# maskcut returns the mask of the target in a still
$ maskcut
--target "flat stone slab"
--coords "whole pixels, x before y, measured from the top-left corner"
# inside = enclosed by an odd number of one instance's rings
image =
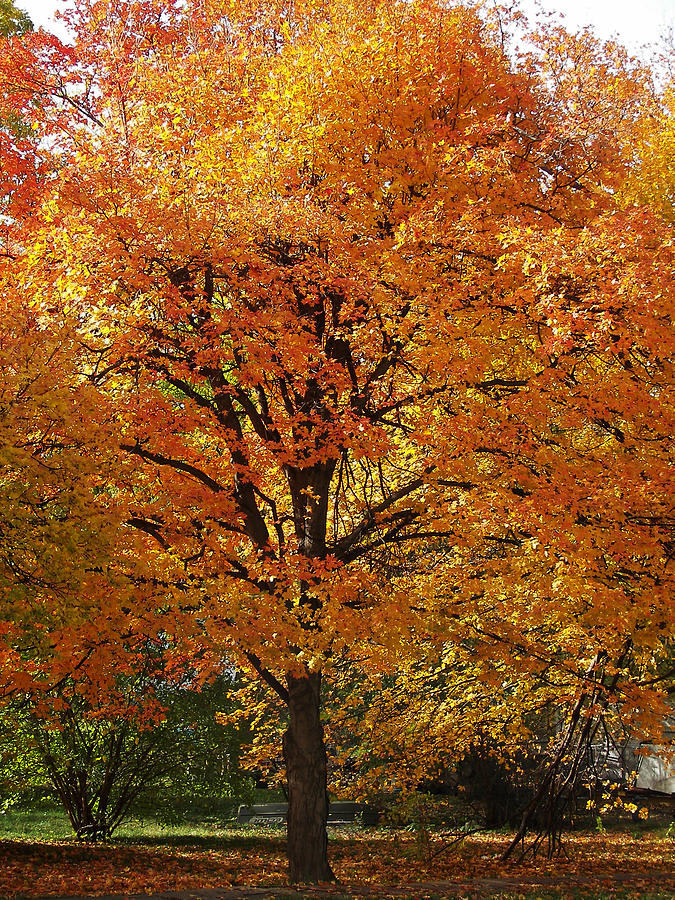
[[[330,804],[327,824],[332,826],[339,825],[352,825],[356,824],[368,826],[377,825],[379,820],[379,812],[366,804],[349,801],[337,801]],[[287,821],[288,803],[269,803],[249,806],[240,805],[238,809],[237,820],[238,824],[259,825],[266,826],[285,825]]]

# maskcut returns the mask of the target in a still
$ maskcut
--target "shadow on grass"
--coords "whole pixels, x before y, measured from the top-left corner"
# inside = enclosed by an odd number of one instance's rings
[[[279,831],[268,833],[257,831],[253,834],[235,833],[208,835],[166,833],[145,833],[141,835],[114,835],[109,843],[122,846],[167,847],[206,850],[226,850],[230,849],[245,850],[260,849],[261,845],[272,850],[284,850],[286,845],[285,832]]]

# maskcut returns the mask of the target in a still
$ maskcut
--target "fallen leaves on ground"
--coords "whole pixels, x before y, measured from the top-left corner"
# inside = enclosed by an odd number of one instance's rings
[[[499,861],[509,837],[474,835],[458,847],[446,848],[441,838],[432,838],[429,846],[422,849],[412,833],[388,835],[365,833],[337,837],[331,843],[331,863],[342,885],[389,885],[457,880],[471,883],[472,879],[515,879],[523,890],[542,887],[585,886],[608,892],[614,890],[675,891],[674,840],[652,836],[577,834],[566,837],[563,854],[550,861],[542,857],[519,864]],[[156,892],[239,886],[283,886],[286,882],[285,842],[278,836],[249,839],[222,837],[203,842],[110,843],[103,845],[86,845],[72,841],[48,842],[0,841],[0,896],[38,897],[48,895],[100,895],[120,893],[151,894]]]

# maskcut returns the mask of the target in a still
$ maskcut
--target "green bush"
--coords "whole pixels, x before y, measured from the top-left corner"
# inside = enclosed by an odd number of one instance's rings
[[[187,678],[178,684],[154,678],[152,684],[140,680],[121,693],[127,704],[113,713],[95,707],[77,692],[77,685],[64,685],[46,713],[43,702],[36,704],[25,699],[4,710],[0,718],[0,803],[6,808],[17,801],[33,805],[54,796],[62,803],[77,837],[88,840],[106,839],[131,815],[145,816],[175,824],[196,807],[201,818],[209,808],[221,818],[232,817],[238,803],[252,801],[254,782],[240,771],[238,763],[242,735],[232,726],[219,724],[214,715],[231,707],[232,674],[221,674],[212,682],[197,688]],[[150,692],[153,700],[163,711],[157,720],[148,725],[144,720],[144,707]]]

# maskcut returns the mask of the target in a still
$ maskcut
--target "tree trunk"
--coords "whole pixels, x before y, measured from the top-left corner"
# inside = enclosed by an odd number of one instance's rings
[[[289,727],[282,739],[288,786],[288,843],[289,875],[292,883],[310,883],[334,881],[335,877],[328,862],[326,825],[328,813],[326,754],[320,717],[320,673],[308,673],[307,677],[288,676],[288,702],[290,714]]]

